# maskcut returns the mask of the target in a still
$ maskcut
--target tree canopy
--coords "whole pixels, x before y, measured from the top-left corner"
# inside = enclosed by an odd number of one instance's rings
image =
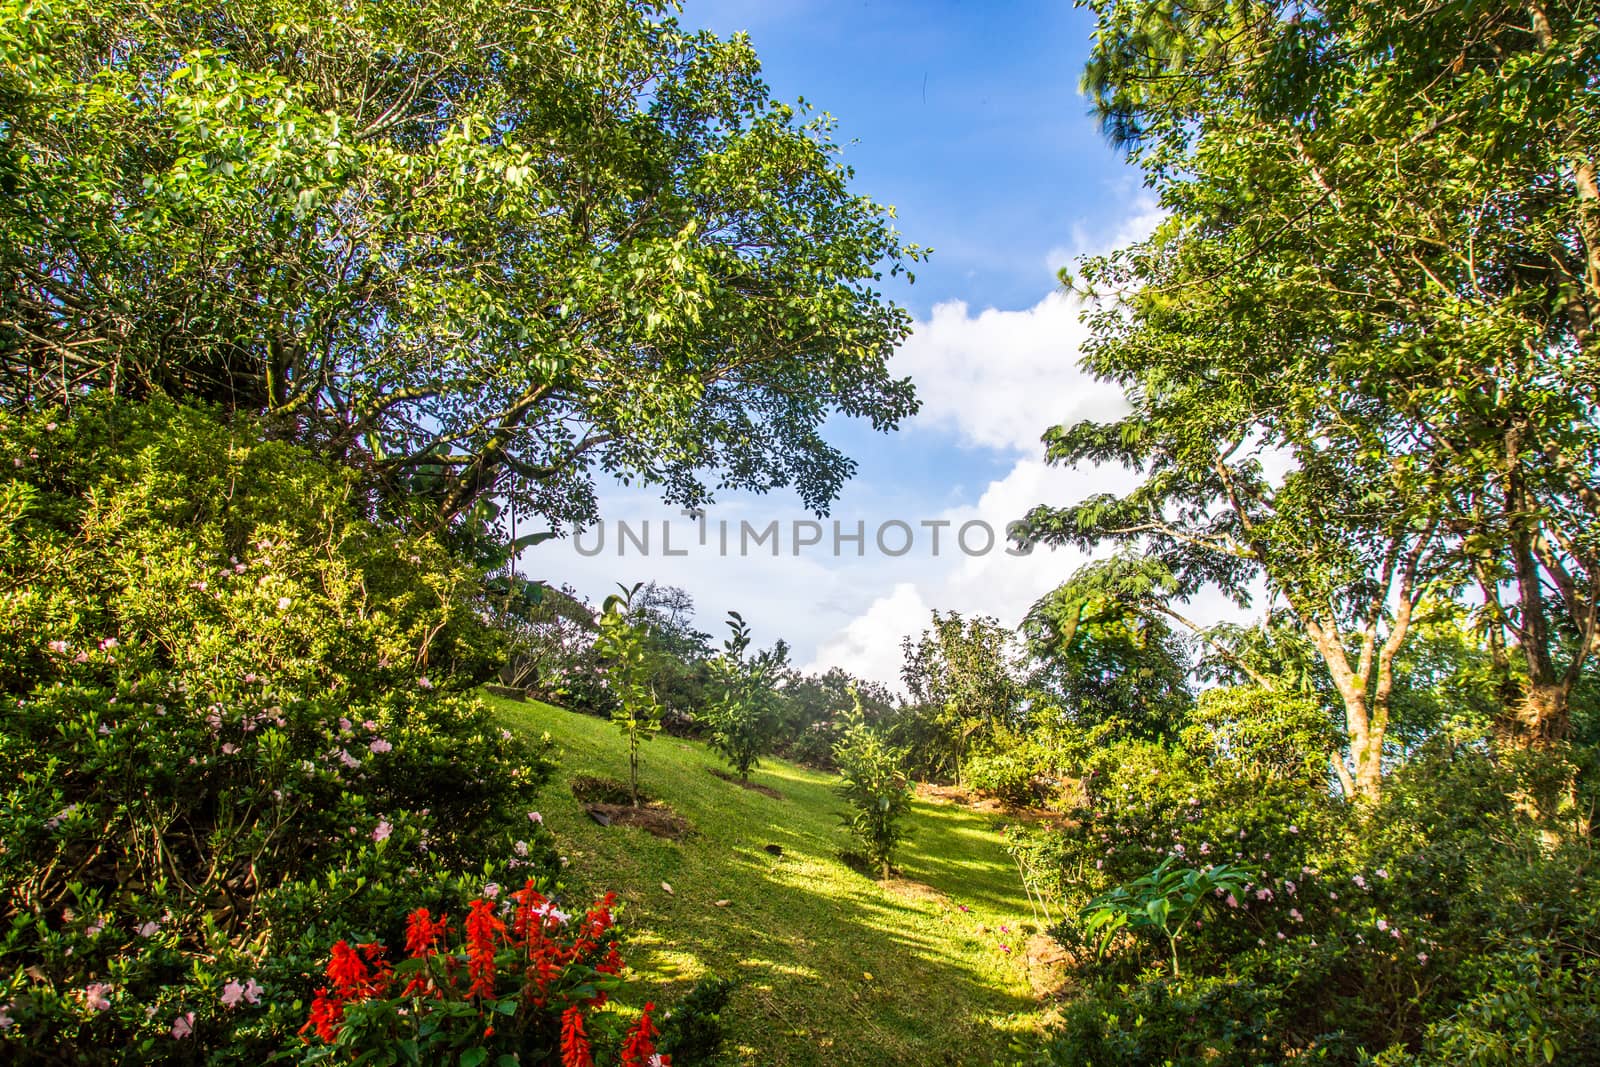
[[[646,1],[361,0],[332,7],[295,0],[5,1],[0,10],[0,397],[12,405],[70,401],[87,389],[134,397],[161,393],[267,414],[282,431],[364,471],[376,489],[426,497],[447,522],[491,495],[555,523],[593,518],[596,470],[659,486],[670,500],[694,506],[718,489],[794,486],[807,506],[824,510],[854,467],[819,431],[837,411],[889,429],[916,409],[911,386],[885,368],[910,319],[874,287],[922,256],[893,230],[890,210],[852,192],[826,115],[772,100],[748,39],[686,31]]]
[[[1600,301],[1600,230],[1596,230],[1596,23],[1585,4],[1192,3],[1102,0],[1086,86],[1108,132],[1142,168],[1169,216],[1147,242],[1086,262],[1074,282],[1097,298],[1086,366],[1126,388],[1133,411],[1120,421],[1058,428],[1046,436],[1054,462],[1123,462],[1144,476],[1131,492],[1033,512],[1032,533],[1050,542],[1122,542],[1152,554],[1179,599],[1212,585],[1243,601],[1261,581],[1306,630],[1345,707],[1357,788],[1376,794],[1395,672],[1418,603],[1471,589],[1508,696],[1503,730],[1541,745],[1566,732],[1569,696],[1597,639],[1600,436],[1592,323]]]

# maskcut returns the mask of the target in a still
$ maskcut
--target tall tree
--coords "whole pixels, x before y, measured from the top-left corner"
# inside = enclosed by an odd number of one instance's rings
[[[748,39],[682,30],[651,0],[359,0],[335,6],[303,0],[3,0],[0,18],[0,394],[9,403],[69,402],[87,388],[134,396],[161,392],[274,415],[280,428],[367,472],[375,487],[427,499],[447,522],[490,495],[557,522],[593,518],[596,469],[659,486],[670,500],[693,506],[719,487],[761,490],[792,484],[809,507],[824,508],[854,468],[820,433],[835,411],[890,429],[916,409],[910,385],[885,367],[910,320],[874,287],[922,255],[899,241],[886,209],[852,192],[826,117],[771,100]]]
[[[1040,535],[1066,541],[1145,540],[1172,571],[1183,596],[1210,582],[1241,595],[1257,575],[1292,611],[1326,665],[1346,709],[1358,790],[1376,795],[1396,661],[1420,600],[1470,581],[1487,604],[1486,620],[1526,668],[1502,673],[1512,699],[1505,729],[1522,742],[1545,743],[1566,731],[1568,697],[1595,643],[1600,584],[1596,537],[1600,443],[1592,320],[1600,301],[1600,242],[1595,241],[1596,23],[1586,5],[1431,4],[1358,0],[1325,6],[1231,0],[1201,4],[1103,0],[1086,85],[1108,130],[1143,168],[1171,215],[1148,242],[1085,264],[1080,281],[1104,301],[1095,312],[1087,365],[1127,388],[1135,412],[1117,424],[1054,430],[1052,458],[1127,462],[1147,475],[1130,495],[1035,515]]]
[[[922,714],[932,717],[944,741],[942,769],[961,782],[963,765],[973,745],[999,727],[1019,725],[1026,688],[1025,658],[1017,634],[991,617],[964,618],[954,610],[943,614],[933,611],[930,628],[914,643],[908,636],[901,644],[905,659],[901,672],[914,704],[921,705]]]

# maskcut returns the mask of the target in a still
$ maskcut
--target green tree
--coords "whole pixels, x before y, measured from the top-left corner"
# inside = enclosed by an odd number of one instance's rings
[[[1058,696],[1075,722],[1086,727],[1116,719],[1131,735],[1153,739],[1176,734],[1194,704],[1189,684],[1189,653],[1164,617],[1101,587],[1109,565],[1091,563],[1035,604],[1022,624],[1030,652],[1041,665],[1034,680]]]
[[[991,617],[964,618],[955,611],[942,614],[936,610],[932,614],[932,626],[915,642],[906,637],[901,644],[905,658],[902,674],[919,718],[928,718],[936,728],[940,752],[930,754],[929,771],[951,774],[959,784],[962,779],[962,766],[971,748],[999,728],[1019,725],[1027,681],[1018,636]]]
[[[1595,22],[1580,5],[1427,5],[1359,0],[1318,7],[1228,0],[1206,5],[1100,0],[1095,51],[1084,81],[1108,131],[1143,169],[1170,216],[1147,242],[1085,263],[1078,281],[1102,301],[1092,315],[1087,367],[1125,387],[1134,409],[1123,421],[1052,430],[1049,453],[1057,462],[1122,461],[1145,475],[1133,492],[1035,516],[1039,535],[1055,541],[1139,543],[1169,570],[1179,599],[1212,584],[1242,599],[1260,578],[1311,640],[1345,709],[1355,791],[1375,797],[1400,656],[1418,603],[1469,582],[1484,601],[1510,703],[1504,729],[1523,742],[1542,743],[1565,732],[1568,700],[1596,640],[1597,419],[1591,326],[1600,295],[1594,162],[1598,127],[1588,98],[1596,78]],[[1510,671],[1509,656],[1522,658],[1524,681]]]
[[[843,820],[866,851],[866,857],[885,879],[890,876],[893,852],[905,833],[901,821],[910,810],[911,794],[910,783],[901,766],[904,752],[888,745],[877,732],[865,724],[859,710],[834,748],[834,758],[843,780],[837,791],[852,807]]]
[[[841,412],[888,430],[916,409],[909,381],[891,377],[885,361],[909,328],[909,316],[879,295],[881,273],[899,274],[923,253],[900,242],[887,209],[851,191],[827,115],[773,101],[748,38],[684,30],[653,0],[358,0],[347,4],[254,0],[218,5],[181,0],[6,0],[0,7],[0,394],[9,403],[69,402],[87,387],[135,397],[156,392],[272,415],[278,428],[357,468],[393,496],[425,498],[445,521],[493,495],[518,512],[562,522],[593,519],[596,469],[640,480],[688,506],[707,499],[713,486],[759,490],[792,485],[811,508],[832,500],[853,464],[819,435],[826,418]]]
[[[608,685],[617,703],[610,717],[628,743],[630,797],[634,807],[639,805],[639,755],[642,744],[652,738],[661,728],[662,708],[655,694],[653,679],[656,668],[646,629],[638,617],[634,599],[642,585],[635,585],[607,598],[603,603],[595,649],[606,665]]]
[[[772,649],[750,654],[751,637],[748,625],[737,612],[729,611],[728,624],[731,632],[724,645],[724,652],[711,663],[718,695],[707,711],[712,746],[725,755],[743,782],[748,780],[749,772],[774,745],[781,722],[782,697],[776,688],[784,677],[787,659],[787,646],[781,641]]]

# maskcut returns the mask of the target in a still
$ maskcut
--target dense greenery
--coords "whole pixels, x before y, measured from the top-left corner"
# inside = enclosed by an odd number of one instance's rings
[[[100,402],[0,419],[0,645],[0,760],[10,772],[0,797],[0,1002],[10,1020],[0,1036],[5,1058],[56,1057],[76,1063],[184,1059],[195,1045],[236,1061],[272,1051],[304,1023],[294,1007],[333,936],[398,938],[403,913],[421,903],[448,907],[501,872],[514,879],[553,872],[555,857],[544,831],[525,817],[550,765],[544,746],[507,734],[466,690],[493,669],[500,643],[472,609],[480,583],[433,539],[369,521],[354,477],[262,432],[260,426],[162,402],[136,406]]]
[[[8,1],[0,9],[0,187],[0,395],[10,404],[60,402],[87,387],[138,398],[160,391],[274,417],[274,423],[396,495],[425,498],[447,520],[490,498],[557,522],[593,519],[596,468],[661,486],[671,500],[694,505],[717,486],[761,489],[792,484],[810,507],[825,506],[854,468],[818,431],[834,411],[889,429],[916,409],[910,385],[885,369],[910,320],[874,289],[881,271],[900,272],[922,253],[899,242],[885,209],[849,190],[828,119],[771,100],[749,41],[681,30],[652,0],[562,0],[558,3],[361,1],[336,7],[298,0]]]

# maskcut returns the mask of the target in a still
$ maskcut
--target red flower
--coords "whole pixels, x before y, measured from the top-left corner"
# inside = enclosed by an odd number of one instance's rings
[[[343,1002],[336,997],[330,997],[326,988],[319,988],[315,992],[308,1021],[298,1032],[303,1035],[307,1029],[314,1029],[318,1037],[327,1044],[335,1040],[343,1014]]]
[[[506,932],[505,923],[494,914],[494,906],[491,901],[479,899],[472,902],[466,924],[469,975],[471,979],[470,996],[494,997],[495,954]]]
[[[638,1021],[628,1032],[621,1050],[621,1067],[646,1067],[656,1052],[654,1040],[660,1034],[650,1018],[650,1014],[654,1009],[654,1003],[646,1003]],[[662,1056],[659,1062],[664,1065],[670,1065],[670,1056]]]
[[[594,1067],[590,1046],[583,1024],[582,1010],[575,1005],[563,1011],[561,1038],[562,1067]]]
[[[435,953],[440,939],[446,934],[448,925],[446,917],[442,915],[435,921],[431,916],[427,907],[420,907],[408,915],[406,929],[406,948],[412,958],[425,958]]]

